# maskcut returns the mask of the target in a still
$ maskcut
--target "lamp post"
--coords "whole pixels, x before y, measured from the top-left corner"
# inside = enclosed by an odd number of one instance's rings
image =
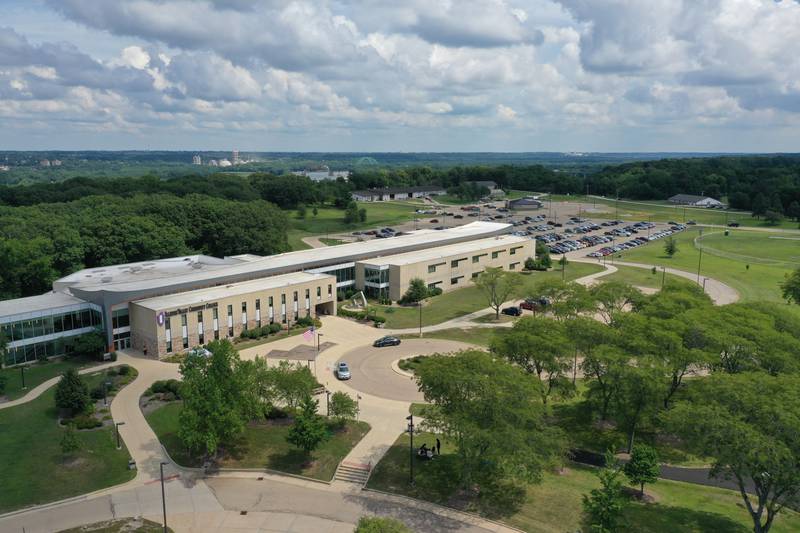
[[[21,380],[22,386],[22,390],[24,390],[27,388],[25,384],[25,371],[26,367],[24,366],[20,366]]]
[[[422,302],[418,300],[417,304],[419,311],[419,337],[422,338]]]
[[[697,273],[697,283],[700,284],[700,273],[702,257],[703,251],[702,246],[699,250],[698,268]]]
[[[414,484],[413,463],[414,454],[413,447],[413,434],[414,428],[413,419],[413,415],[410,415],[405,419],[409,421],[408,426],[408,430],[410,438],[410,483],[413,487]]]
[[[125,424],[125,422],[117,422],[116,424],[115,422],[116,437],[117,445],[117,449],[121,449],[120,435],[119,428],[120,426]]]
[[[162,499],[163,525],[163,529],[164,533],[167,533],[167,526],[166,509],[165,496],[164,473],[163,467],[168,464],[164,462],[160,462],[160,476]]]
[[[330,414],[330,392],[327,388],[325,391],[326,395],[326,413],[329,418]]]
[[[110,386],[111,386],[111,382],[106,380],[103,384],[104,400],[104,406],[108,406],[107,397],[107,391]]]
[[[708,279],[709,278],[705,277],[703,279],[703,284],[702,286],[704,294],[706,290],[706,282]]]
[[[661,287],[663,290],[665,283],[665,275],[666,273],[665,266],[662,266],[662,287]]]

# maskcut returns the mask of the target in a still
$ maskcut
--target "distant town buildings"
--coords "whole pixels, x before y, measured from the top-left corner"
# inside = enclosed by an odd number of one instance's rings
[[[51,166],[51,162],[47,159],[44,159],[39,161],[39,166],[42,167],[49,167]]]
[[[225,159],[222,159],[218,161],[218,166],[221,167],[228,167],[232,166],[232,164],[229,160]]]
[[[5,172],[10,170],[10,167],[7,165],[0,165],[0,172]]]
[[[237,165],[241,163],[239,153],[239,151],[235,149],[232,152],[232,156],[231,161],[233,165]]]
[[[214,159],[210,159],[208,162],[208,165],[214,167],[218,167],[219,165],[218,161]]]
[[[710,197],[682,194],[678,194],[669,198],[668,201],[673,204],[708,208],[723,208],[724,204],[718,200]]]
[[[343,171],[333,171],[326,165],[324,165],[318,169],[311,170],[293,171],[292,174],[296,175],[309,177],[312,181],[335,180],[342,177],[345,181],[349,179],[350,171],[345,170]]]
[[[194,155],[192,159],[192,164],[195,165],[202,165],[202,159],[200,155]]]
[[[517,210],[538,209],[542,207],[543,203],[539,200],[537,196],[525,196],[527,197],[507,201],[506,206],[508,209]]]

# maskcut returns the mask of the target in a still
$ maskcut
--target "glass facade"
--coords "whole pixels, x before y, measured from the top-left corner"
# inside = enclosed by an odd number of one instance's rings
[[[81,334],[77,331],[87,327],[99,328],[103,325],[101,314],[97,311],[88,308],[0,324],[0,331],[6,338],[9,343],[19,343],[27,340],[22,346],[8,346],[4,364],[9,365],[19,364],[56,356],[68,355],[72,350],[72,337]],[[48,335],[60,335],[54,339],[40,339]]]
[[[389,270],[387,269],[383,270],[371,268],[365,268],[365,283],[369,283],[377,285],[380,284],[385,284],[389,283]]]

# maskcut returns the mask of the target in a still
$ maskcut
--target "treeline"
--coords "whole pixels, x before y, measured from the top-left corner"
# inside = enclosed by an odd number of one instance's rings
[[[646,200],[665,199],[679,193],[711,196],[715,198],[727,197],[730,207],[749,210],[766,201],[770,208],[786,213],[793,202],[800,202],[800,156],[754,156],[750,157],[720,157],[701,159],[669,159],[631,163],[605,168],[599,173],[587,176],[586,181],[591,194],[616,195],[625,198]]]
[[[220,256],[244,253],[270,254],[288,251],[287,219],[284,213],[272,204],[256,198],[245,201],[236,201],[195,194],[186,195],[137,193],[129,196],[93,195],[72,202],[46,203],[22,207],[0,206],[0,255],[3,259],[3,267],[0,271],[0,299],[4,299],[38,294],[50,290],[53,280],[82,268],[155,259],[197,252]]]

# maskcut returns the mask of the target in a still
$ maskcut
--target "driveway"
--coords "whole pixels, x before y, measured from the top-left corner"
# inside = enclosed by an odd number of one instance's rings
[[[339,360],[349,362],[352,377],[346,384],[355,390],[386,399],[410,402],[423,402],[423,397],[418,389],[415,381],[392,370],[391,363],[399,359],[419,355],[426,355],[436,353],[447,353],[472,348],[472,344],[436,339],[404,339],[399,346],[377,348],[370,346],[353,349],[343,354]]]

